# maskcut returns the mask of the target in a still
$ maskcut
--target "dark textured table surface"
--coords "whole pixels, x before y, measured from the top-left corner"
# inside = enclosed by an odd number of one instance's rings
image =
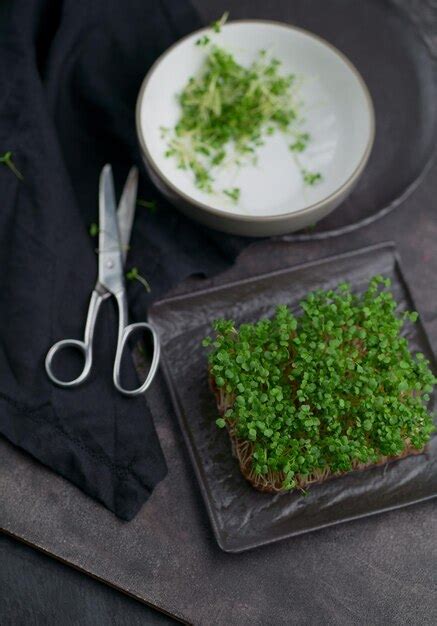
[[[153,604],[200,624],[437,624],[437,500],[315,533],[242,555],[224,555],[216,547],[180,434],[173,420],[168,419],[171,409],[163,382],[159,381],[152,402],[158,430],[167,458],[175,459],[169,476],[133,523],[123,524],[67,483],[0,439],[0,526],[17,530],[38,546],[52,545],[57,555],[88,571],[93,572]],[[121,624],[167,624],[173,620],[37,551],[4,535],[0,537],[0,624]],[[213,281],[218,283],[390,239],[398,244],[407,278],[433,345],[437,350],[437,165],[433,166],[420,188],[394,213],[369,227],[346,236],[322,242],[306,243],[257,242],[242,255],[233,269]],[[433,51],[437,52],[437,6],[434,0],[398,0],[422,29]],[[265,2],[198,0],[194,2],[207,21],[227,8],[237,17],[256,15]],[[271,17],[286,20],[288,0],[269,2]],[[191,279],[180,290],[196,287],[200,281]],[[114,552],[120,568],[114,568]]]

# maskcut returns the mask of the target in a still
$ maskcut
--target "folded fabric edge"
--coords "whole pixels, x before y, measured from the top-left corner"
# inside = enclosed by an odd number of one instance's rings
[[[132,520],[152,493],[155,487],[168,473],[164,463],[157,474],[156,479],[147,486],[128,468],[116,465],[103,457],[92,453],[84,446],[78,447],[77,442],[71,439],[56,423],[56,417],[52,405],[48,402],[32,408],[25,406],[0,393],[0,428],[3,435],[13,444],[17,446],[45,465],[73,483],[88,495],[97,500],[121,519],[127,521]],[[33,430],[18,427],[21,420],[31,420],[34,424]],[[56,443],[52,447],[51,442]]]

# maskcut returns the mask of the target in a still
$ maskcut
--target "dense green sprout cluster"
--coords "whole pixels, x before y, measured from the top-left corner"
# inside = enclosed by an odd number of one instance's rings
[[[208,193],[213,192],[213,172],[216,167],[231,162],[241,165],[247,161],[256,162],[256,150],[264,141],[264,136],[273,134],[277,130],[290,133],[290,150],[295,153],[302,152],[307,147],[310,137],[308,133],[300,131],[293,123],[298,121],[295,79],[294,75],[284,75],[279,72],[280,61],[267,57],[266,51],[261,50],[255,61],[247,68],[238,63],[232,54],[212,43],[207,34],[196,41],[198,45],[209,46],[204,65],[199,74],[191,78],[178,97],[181,110],[180,118],[172,132],[167,129],[162,130],[168,141],[167,156],[174,156],[182,169],[190,169],[193,173],[197,187]],[[320,174],[306,176],[302,173],[305,184],[313,185],[321,179]],[[236,202],[239,194],[233,190],[221,190]]]
[[[263,319],[253,324],[243,324],[236,330],[232,321],[216,321],[214,338],[207,338],[204,343],[213,347],[209,355],[210,374],[226,399],[227,411],[216,421],[219,427],[232,426],[238,438],[252,443],[252,468],[255,474],[279,473],[283,478],[283,489],[293,489],[297,478],[328,468],[331,473],[349,471],[358,464],[377,463],[381,458],[401,455],[407,449],[424,447],[434,427],[426,406],[436,381],[423,354],[411,355],[407,340],[399,334],[405,322],[415,322],[417,313],[396,314],[396,302],[388,289],[390,281],[378,276],[372,279],[366,292],[360,296],[354,295],[347,284],[340,285],[337,290],[312,292],[301,303],[303,314],[296,318],[287,306],[279,306],[273,319]]]

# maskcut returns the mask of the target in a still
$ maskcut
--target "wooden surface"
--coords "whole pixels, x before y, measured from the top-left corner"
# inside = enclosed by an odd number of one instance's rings
[[[437,624],[437,599],[434,581],[437,568],[437,501],[332,528],[241,555],[225,555],[216,546],[163,382],[159,379],[149,399],[171,472],[134,521],[126,525],[71,485],[6,442],[0,439],[0,526],[81,569],[181,618],[200,624],[346,624]],[[433,346],[437,350],[437,165],[433,166],[420,188],[398,210],[382,220],[351,235],[314,243],[256,242],[242,254],[234,268],[210,282],[216,284],[385,240],[395,240],[400,251],[404,269]],[[149,609],[24,546],[3,538],[0,544],[0,624],[151,624],[160,621]],[[437,51],[435,3],[430,0],[400,0],[425,31],[430,44]],[[228,8],[242,11],[249,3],[195,0],[206,20]],[[286,19],[287,2],[276,0],[277,19]],[[206,284],[200,279],[191,279],[178,289],[184,291]]]

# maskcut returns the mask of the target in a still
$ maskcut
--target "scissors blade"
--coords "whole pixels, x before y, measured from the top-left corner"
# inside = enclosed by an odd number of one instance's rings
[[[135,212],[138,183],[138,168],[134,166],[130,169],[122,194],[118,207],[118,222],[122,252],[123,263],[126,259]]]
[[[118,222],[113,178],[111,166],[107,163],[102,170],[100,178],[99,189],[99,283],[110,292],[114,294],[124,289],[123,270],[123,261]]]

